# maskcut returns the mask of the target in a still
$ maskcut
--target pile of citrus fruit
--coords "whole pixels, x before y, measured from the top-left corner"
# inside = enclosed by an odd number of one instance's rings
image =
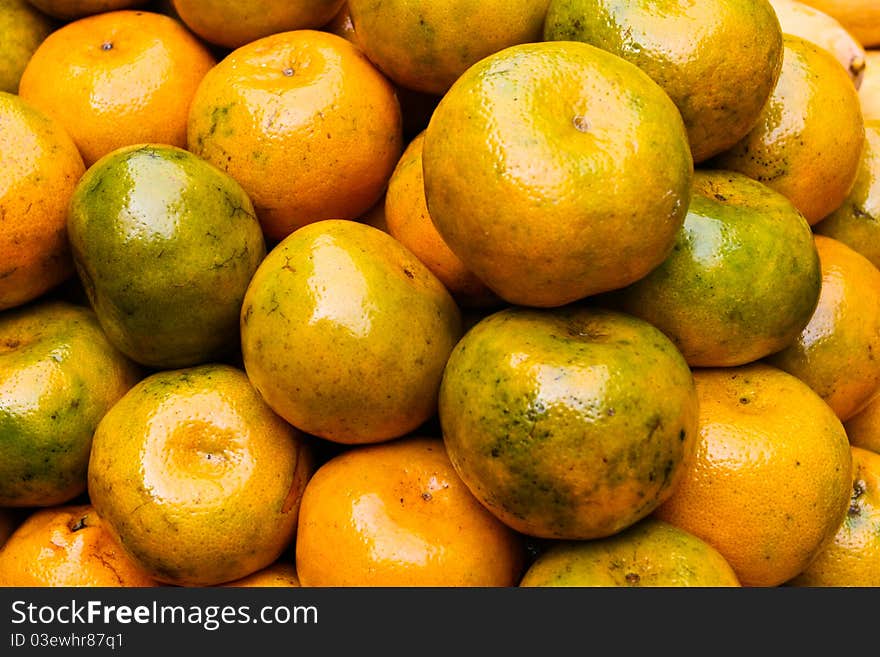
[[[0,586],[705,586],[880,586],[880,4],[873,0],[667,0],[623,3],[609,0],[248,0],[0,0]]]

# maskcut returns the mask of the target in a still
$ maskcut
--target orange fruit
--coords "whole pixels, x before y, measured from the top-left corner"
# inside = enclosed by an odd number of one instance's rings
[[[352,448],[330,459],[315,472],[304,492],[296,543],[296,567],[303,586],[513,586],[520,578],[525,554],[521,537],[498,520],[475,499],[453,469],[441,440],[416,436],[379,445]]]
[[[829,51],[801,37],[785,33],[782,70],[771,97],[764,106],[754,128],[735,145],[709,162],[710,167],[738,171],[763,183],[789,198],[811,224],[815,224],[840,206],[849,193],[856,179],[864,141],[864,129],[858,93],[847,72]]]
[[[670,252],[687,211],[693,167],[687,135],[679,111],[661,87],[631,62],[584,43],[556,41],[513,46],[473,64],[455,83],[438,104],[424,135],[423,162],[427,207],[434,224],[448,246],[475,275],[504,300],[519,305],[553,307],[630,284],[661,263]]]
[[[876,267],[880,268],[880,117],[865,122],[865,144],[856,180],[849,194],[841,205],[834,211],[814,226],[815,232],[838,240],[867,258]]]
[[[0,90],[0,310],[17,306],[37,298],[69,277],[73,271],[66,229],[67,206],[78,180],[84,172],[84,165],[75,145],[60,123],[48,117],[18,96]]]
[[[0,91],[17,93],[20,78],[28,61],[38,46],[56,26],[50,18],[40,12],[28,0],[0,0],[0,34],[4,35],[0,48]]]
[[[539,41],[548,0],[522,0],[512,3],[501,0],[386,0],[380,3],[369,0],[348,0],[349,10],[358,41],[369,58],[392,80],[401,86],[426,93],[442,95],[467,68],[481,59],[507,47],[518,44]]]
[[[223,587],[296,587],[300,586],[299,580],[296,571],[295,565],[292,563],[277,561],[276,562],[252,574],[239,579],[219,585]]]
[[[380,199],[402,150],[402,126],[399,102],[390,83],[355,46],[343,38],[330,33],[311,30],[296,30],[266,37],[242,46],[228,55],[201,82],[193,100],[188,126],[188,148],[229,173],[241,183],[254,203],[266,236],[278,242],[298,227],[321,219],[356,219]]]
[[[260,264],[248,287],[241,310],[241,340],[243,360],[249,378],[268,404],[291,424],[308,433],[334,442],[353,444],[378,442],[403,436],[429,420],[436,413],[437,393],[446,361],[462,332],[460,310],[445,287],[410,251],[385,232],[363,223],[345,220],[324,220],[299,228],[277,245]]]
[[[51,507],[34,511],[14,532],[0,550],[0,587],[151,587],[159,585],[144,570],[131,560],[108,531],[105,523],[90,504]]]
[[[33,5],[45,13],[63,21],[69,21],[100,13],[131,8],[146,4],[148,0],[27,0]]]
[[[186,146],[186,122],[190,102],[198,84],[215,62],[209,50],[179,22],[167,16],[151,12],[123,10],[98,14],[70,22],[54,32],[41,43],[22,74],[19,90],[21,96],[62,124],[74,139],[87,166],[111,151],[126,145],[154,142],[182,147]]]
[[[847,29],[866,47],[880,46],[880,7],[875,0],[803,0],[804,3],[822,11],[836,19]]]
[[[620,2],[616,0],[551,0],[545,20],[543,35],[545,40],[583,41],[613,53],[640,67],[667,92],[677,106],[686,125],[694,161],[701,162],[731,147],[752,129],[779,76],[783,53],[781,29],[773,8],[767,0],[660,0],[649,2]]]
[[[802,37],[832,52],[848,73],[857,89],[861,86],[866,66],[866,54],[863,46],[837,19],[799,0],[769,0],[780,22],[783,32]]]
[[[209,586],[239,579],[271,565],[293,541],[302,491],[311,473],[312,457],[305,438],[272,412],[249,383],[244,371],[220,364],[157,372],[139,382],[103,417],[94,435],[88,473],[88,495],[109,530],[132,559],[159,581],[175,585]]]
[[[864,587],[880,587],[880,454],[857,447],[851,447],[853,464],[852,491],[848,511],[834,538],[798,576],[788,583],[797,586]]]
[[[821,282],[820,264],[809,223],[787,198],[763,184],[733,171],[698,170],[694,175],[691,200],[686,218],[670,256],[642,279],[609,296],[609,301],[623,310],[651,322],[673,340],[691,366],[735,366],[756,360],[787,347],[799,334],[810,319],[819,298]]]
[[[581,540],[607,537],[646,517],[673,492],[692,455],[697,431],[697,400],[690,368],[672,342],[650,323],[622,313],[572,304],[558,309],[507,308],[481,319],[457,344],[446,365],[439,395],[439,418],[446,447],[454,467],[474,495],[502,521],[523,534],[540,538]]]
[[[93,433],[102,417],[140,378],[140,370],[111,345],[90,308],[47,299],[0,314],[0,473],[0,507],[22,507],[53,506],[68,502],[86,491],[88,463]]]
[[[245,3],[238,0],[172,0],[174,8],[184,23],[196,34],[207,41],[232,49],[273,34],[294,30],[319,28],[330,22],[340,10],[344,0],[317,0],[282,2],[275,0],[249,0]]]
[[[863,409],[851,417],[844,423],[851,445],[870,450],[880,454],[880,395],[875,395]]]
[[[401,108],[404,140],[409,143],[426,127],[433,111],[440,99],[439,95],[420,91],[394,84],[395,89]],[[362,48],[352,21],[350,11],[346,2],[334,18],[323,29],[346,39],[353,43],[356,47]]]
[[[230,175],[184,149],[159,143],[117,148],[92,165],[77,185],[68,208],[68,234],[76,270],[105,333],[113,344],[135,361],[152,368],[185,367],[217,360],[237,350],[239,313],[247,286],[266,252],[265,241],[250,198]]]
[[[678,488],[655,512],[655,517],[684,529],[712,545],[728,560],[743,586],[777,586],[799,574],[832,539],[844,517],[850,498],[852,462],[846,434],[837,416],[814,391],[796,377],[762,362],[737,367],[700,369],[693,371],[699,400],[699,433],[695,457],[684,469]]]
[[[437,231],[430,217],[425,200],[422,154],[424,135],[423,130],[408,145],[395,168],[390,179],[385,200],[385,215],[388,232],[416,255],[446,287],[459,303],[466,306],[497,305],[499,301],[480,279],[473,274],[449,248]]]
[[[822,283],[818,304],[810,320],[792,344],[769,357],[768,362],[802,379],[826,401],[842,421],[846,421],[861,410],[880,389],[880,271],[863,256],[841,242],[829,237],[815,235],[822,273]]]
[[[526,587],[740,587],[737,577],[730,565],[718,551],[706,542],[679,528],[652,517],[648,517],[612,536],[588,541],[563,541],[552,544],[538,555],[528,568],[518,586]]]

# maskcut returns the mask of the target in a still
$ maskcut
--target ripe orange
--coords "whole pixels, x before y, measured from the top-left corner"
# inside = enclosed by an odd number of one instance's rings
[[[522,538],[492,515],[473,497],[456,473],[440,439],[415,437],[373,446],[353,448],[330,459],[317,470],[304,491],[296,542],[296,567],[303,586],[513,586],[518,582],[525,555]]]
[[[853,472],[851,497],[848,511],[832,542],[821,551],[808,567],[789,583],[797,586],[880,587],[880,454],[857,447],[852,447]]]
[[[811,318],[800,334],[788,347],[767,358],[768,362],[802,379],[826,401],[842,421],[846,421],[861,410],[880,389],[880,271],[863,256],[841,242],[829,237],[815,235],[822,274],[822,284],[817,306]]]
[[[381,3],[370,0],[349,0],[348,4],[353,26],[358,42],[370,59],[392,80],[400,86],[427,93],[442,95],[468,67],[485,57],[512,45],[540,41],[541,29],[549,0],[519,0],[513,3],[505,0],[385,0]]]
[[[385,232],[363,223],[344,220],[323,220],[295,230],[268,254],[251,280],[242,305],[240,327],[243,361],[250,380],[274,411],[301,430],[331,441],[349,444],[378,442],[403,436],[429,420],[436,413],[438,388],[449,355],[461,335],[461,312],[446,288],[411,252]]]
[[[699,398],[699,437],[695,457],[682,474],[681,482],[669,499],[656,510],[655,516],[696,535],[716,548],[730,562],[743,586],[777,586],[799,574],[832,539],[844,517],[850,499],[852,463],[847,436],[838,418],[817,394],[799,379],[762,362],[739,367],[695,370],[694,375]]]
[[[656,0],[649,2],[621,2],[617,0],[551,0],[544,25],[544,39],[583,41],[613,53],[640,67],[668,93],[680,111],[687,129],[694,161],[701,162],[731,147],[752,129],[779,76],[783,53],[782,32],[772,6],[765,0]]]
[[[78,180],[84,172],[84,165],[76,146],[60,123],[48,117],[18,96],[0,91],[0,310],[19,305],[36,298],[68,278],[73,272],[66,227],[67,206]]]
[[[388,232],[416,255],[440,280],[460,304],[467,306],[497,305],[500,301],[473,272],[467,269],[461,261],[449,248],[437,231],[428,212],[425,199],[422,163],[422,150],[425,132],[420,132],[409,144],[400,159],[390,179],[385,200],[385,217]]]
[[[733,569],[720,552],[704,541],[681,529],[652,517],[648,517],[632,526],[609,537],[587,541],[562,541],[551,544],[537,556],[519,583],[520,587],[552,586],[557,587],[609,587],[736,587],[741,586]]]
[[[209,586],[239,579],[271,565],[291,544],[295,531],[301,495],[312,469],[312,456],[304,437],[270,410],[241,370],[227,365],[207,365],[193,368],[155,372],[135,386],[103,417],[94,435],[88,473],[88,495],[109,530],[135,562],[159,581],[177,585]]]
[[[180,18],[193,32],[209,42],[233,49],[269,35],[294,30],[319,28],[330,22],[339,11],[345,0],[297,0],[280,2],[276,0],[249,0],[245,2],[238,0],[172,0],[173,6]]]
[[[423,162],[427,208],[440,235],[461,261],[505,301],[522,305],[552,307],[630,284],[661,263],[670,252],[687,211],[693,167],[687,135],[679,111],[662,88],[635,65],[599,48],[580,42],[554,41],[513,46],[490,56],[469,68],[443,97],[434,112],[424,135]]]
[[[0,32],[3,36],[0,46],[0,91],[17,93],[21,75],[28,61],[38,46],[56,26],[50,18],[40,12],[28,0],[3,0],[0,4]]]
[[[0,550],[0,587],[150,587],[159,585],[142,568],[132,561],[107,530],[106,524],[90,504],[51,507],[35,511],[17,528]]]
[[[99,14],[67,23],[42,42],[29,62],[21,78],[19,94],[63,125],[72,136],[88,166],[112,150],[127,145],[152,142],[184,147],[186,143],[186,122],[190,101],[200,80],[216,62],[209,50],[179,22],[167,16],[150,12],[125,10]]]
[[[865,122],[865,145],[855,183],[846,199],[837,209],[813,227],[816,233],[837,239],[867,258],[876,267],[880,268],[880,117]]]
[[[323,219],[355,219],[368,210],[381,196],[402,150],[401,110],[392,86],[353,44],[334,34],[311,30],[298,30],[265,37],[235,50],[206,75],[193,100],[188,127],[188,148],[229,173],[240,182],[252,199],[267,237],[278,242],[299,226]]]
[[[864,129],[858,93],[848,74],[831,52],[801,37],[785,33],[782,70],[774,90],[764,107],[754,128],[733,147],[711,160],[708,167],[735,170],[764,183],[789,198],[811,224],[815,224],[841,205],[853,186],[857,174],[864,141]]]

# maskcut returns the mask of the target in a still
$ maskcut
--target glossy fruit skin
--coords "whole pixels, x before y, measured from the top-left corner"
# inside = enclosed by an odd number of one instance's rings
[[[699,400],[699,435],[694,458],[671,497],[656,509],[654,516],[693,534],[717,548],[735,570],[742,586],[778,586],[801,572],[834,535],[847,510],[851,486],[851,456],[846,434],[838,418],[817,394],[796,377],[760,361],[739,367],[695,369],[694,374]]]
[[[216,62],[210,50],[178,21],[168,16],[148,11],[122,10],[91,15],[65,24],[47,37],[35,51],[22,75],[19,88],[20,96],[62,124],[77,145],[87,167],[111,151],[125,146],[150,142],[185,147],[188,110],[198,84]]]
[[[471,307],[488,307],[500,305],[500,300],[461,261],[449,248],[437,231],[428,212],[424,194],[424,180],[422,162],[423,130],[407,146],[390,178],[384,205],[387,231],[413,252],[440,280],[460,305]]]
[[[832,52],[841,64],[848,72],[856,88],[860,88],[864,75],[866,64],[866,54],[863,46],[837,19],[799,0],[769,0],[780,22],[783,32],[803,37]]]
[[[159,582],[187,586],[210,586],[240,579],[274,563],[294,538],[302,490],[313,470],[311,450],[304,437],[270,410],[252,387],[244,372],[229,365],[203,365],[195,367],[157,372],[142,380],[111,409],[96,429],[89,465],[88,492],[96,509],[127,553]]]
[[[864,142],[864,124],[857,91],[847,73],[831,53],[811,41],[785,33],[783,63],[779,79],[754,128],[734,146],[709,161],[709,167],[735,170],[766,184],[791,200],[812,226],[841,205],[855,182]]]
[[[360,46],[381,71],[398,85],[429,94],[442,95],[467,68],[483,58],[511,45],[540,41],[542,24],[549,0],[522,0],[512,3],[501,0],[388,0],[381,2],[366,0],[349,0],[348,4],[354,31]]]
[[[610,537],[588,541],[565,541],[552,545],[538,556],[524,575],[520,583],[521,587],[738,587],[740,583],[731,566],[718,551],[709,544],[681,529],[652,517],[648,517]]]
[[[865,122],[865,146],[856,180],[849,194],[840,207],[814,226],[815,232],[841,241],[870,260],[875,267],[880,267],[880,116],[877,119]]]
[[[672,339],[692,367],[739,366],[775,353],[792,343],[809,321],[817,305],[821,284],[820,263],[809,224],[786,197],[737,172],[700,170],[696,172],[688,213],[670,257],[646,276],[618,293],[609,295],[621,309],[651,322]]]
[[[324,219],[356,219],[379,200],[402,150],[402,116],[393,86],[354,45],[337,35],[313,30],[294,30],[258,39],[234,50],[211,70],[201,82],[190,107],[187,130],[187,148],[238,179],[251,198],[266,236],[275,243],[305,224]]]
[[[463,74],[439,103],[424,134],[423,161],[427,207],[438,232],[463,263],[506,302],[537,307],[555,307],[632,283],[662,262],[669,253],[688,209],[693,163],[681,115],[666,93],[634,64],[587,44],[574,42],[548,42],[513,46],[480,61]]]
[[[787,584],[796,586],[867,587],[880,587],[880,454],[857,447],[852,447],[853,473],[852,492],[847,513],[834,538],[800,574]]]
[[[66,231],[67,204],[85,168],[76,146],[61,124],[47,116],[17,95],[0,91],[0,214],[3,218],[0,235],[0,310],[11,308],[35,299],[70,277],[73,271]]]
[[[802,379],[822,397],[844,423],[865,407],[880,389],[880,361],[877,356],[880,351],[880,271],[863,256],[841,242],[822,235],[816,235],[815,240],[821,264],[822,282],[818,304],[809,322],[789,346],[767,358],[768,362]]]
[[[23,522],[0,550],[0,587],[153,587],[159,584],[128,557],[108,531],[106,525],[90,504],[57,506],[34,510]]]
[[[778,78],[782,62],[782,32],[772,6],[765,0],[682,0],[619,2],[612,0],[552,0],[549,6],[544,26],[543,39],[583,41],[613,53],[640,67],[666,91],[679,109],[686,125],[694,161],[699,163],[731,147],[753,127]]]
[[[235,350],[238,338],[238,315],[247,285],[266,252],[265,241],[249,197],[234,179],[193,154],[175,147],[156,144],[125,147],[113,152],[88,169],[73,194],[68,219],[68,230],[76,269],[105,332],[114,345],[138,363],[155,368],[185,367],[220,358]]]
[[[618,312],[572,305],[558,309],[505,308],[479,321],[458,343],[447,365],[440,390],[439,417],[450,460],[473,494],[506,524],[527,535],[544,538],[578,540],[600,538],[615,533],[645,517],[672,493],[692,454],[696,439],[697,405],[691,370],[673,344],[657,329],[642,320]]]
[[[91,309],[59,301],[48,300],[5,312],[0,317],[0,507],[45,507],[65,503],[86,491],[87,469],[93,433],[102,417],[140,378],[140,370],[109,343]]]
[[[344,0],[310,0],[306,2],[278,2],[274,0],[250,0],[246,3],[235,0],[173,0],[172,4],[183,22],[194,32],[207,41],[232,49],[273,34],[292,30],[320,28],[329,22],[344,4]]]
[[[293,425],[310,434],[345,444],[373,443],[399,437],[417,428],[435,413],[440,380],[446,361],[461,333],[461,314],[450,294],[424,264],[391,236],[367,224],[345,220],[325,220],[299,228],[274,248],[259,267],[248,288],[241,312],[241,339],[244,364],[250,379],[272,408]]]
[[[297,569],[304,586],[481,586],[486,587],[515,586],[521,574],[525,556],[523,538],[498,520],[475,499],[453,469],[441,440],[420,435],[375,445],[357,447],[340,454],[324,464],[311,479],[304,494],[297,534]]]

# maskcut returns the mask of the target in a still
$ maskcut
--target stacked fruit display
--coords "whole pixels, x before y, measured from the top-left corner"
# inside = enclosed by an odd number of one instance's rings
[[[319,2],[0,0],[0,586],[880,586],[880,94],[880,10],[872,0],[674,0],[622,3],[605,0],[323,0]]]

